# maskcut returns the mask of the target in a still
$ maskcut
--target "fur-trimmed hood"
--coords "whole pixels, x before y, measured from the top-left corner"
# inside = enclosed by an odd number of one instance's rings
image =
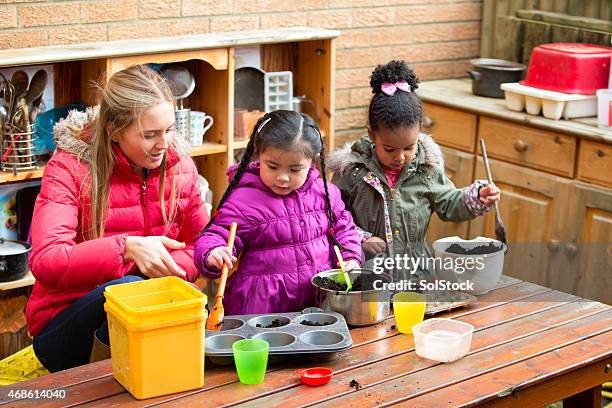
[[[367,135],[357,140],[349,142],[343,146],[333,151],[326,160],[327,168],[335,173],[343,174],[350,170],[355,164],[366,164],[366,161],[374,159],[374,153],[373,144]],[[429,135],[420,132],[418,142],[424,157],[419,157],[417,165],[422,165],[441,169],[444,170],[444,160],[442,152],[439,146],[430,135]]]
[[[74,110],[69,111],[67,117],[59,120],[54,127],[54,140],[58,148],[75,155],[82,161],[89,163],[91,159],[91,152],[92,132],[87,131],[88,127],[93,126],[98,114],[99,106],[88,107],[85,112]],[[175,139],[174,149],[181,158],[189,154],[190,148],[188,142],[183,138],[178,135]]]

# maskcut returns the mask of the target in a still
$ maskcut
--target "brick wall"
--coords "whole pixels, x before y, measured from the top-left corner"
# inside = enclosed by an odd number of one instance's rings
[[[376,64],[386,62],[392,58],[402,58],[408,61],[422,80],[464,76],[470,59],[478,55],[482,1],[438,0],[145,0],[0,0],[0,49],[30,47],[109,40],[271,28],[287,26],[312,26],[342,30],[342,34],[337,43],[336,102],[338,143],[363,133],[367,117],[367,106],[370,98],[369,75]]]

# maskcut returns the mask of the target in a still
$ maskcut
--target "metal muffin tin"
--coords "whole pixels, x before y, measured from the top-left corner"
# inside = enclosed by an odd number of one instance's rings
[[[307,355],[316,360],[322,361],[333,359],[337,352],[345,350],[351,347],[353,343],[347,324],[343,316],[335,312],[319,311],[310,313],[305,312],[225,316],[222,331],[206,331],[205,338],[205,353],[215,364],[222,364],[231,363],[233,354],[232,343],[245,338],[256,338],[266,340],[270,345],[269,356]],[[257,324],[267,326],[276,320],[280,320],[285,325],[272,328],[257,327]],[[304,321],[330,324],[322,326],[312,326],[300,324]],[[271,362],[279,359],[271,358]]]

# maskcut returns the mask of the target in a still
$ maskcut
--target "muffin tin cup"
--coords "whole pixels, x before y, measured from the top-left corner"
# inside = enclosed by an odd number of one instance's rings
[[[352,339],[344,317],[339,313],[323,311],[307,313],[283,313],[252,315],[235,315],[226,317],[221,331],[206,331],[205,346],[205,354],[214,364],[222,364],[231,361],[233,343],[244,338],[253,338],[265,340],[270,344],[269,354],[272,362],[276,359],[283,359],[291,355],[307,355],[318,361],[328,361],[334,359],[337,352],[350,348],[352,344]],[[274,323],[275,327],[266,327]]]

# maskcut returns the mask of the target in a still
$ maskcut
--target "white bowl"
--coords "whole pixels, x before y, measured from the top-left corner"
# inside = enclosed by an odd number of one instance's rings
[[[440,362],[452,362],[464,356],[470,351],[472,336],[474,330],[474,326],[460,321],[444,318],[431,318],[413,326],[413,333],[416,353],[421,357]]]
[[[462,286],[471,286],[472,290],[462,290],[465,292],[475,295],[481,295],[486,293],[493,289],[498,283],[502,275],[506,245],[499,241],[494,239],[483,237],[477,237],[472,240],[465,240],[455,236],[439,239],[432,244],[436,258],[436,264],[437,278],[454,283],[462,284]],[[468,248],[472,248],[481,244],[488,244],[492,242],[501,249],[499,251],[487,254],[470,255],[466,255],[447,252],[447,249],[453,244],[458,244]]]

